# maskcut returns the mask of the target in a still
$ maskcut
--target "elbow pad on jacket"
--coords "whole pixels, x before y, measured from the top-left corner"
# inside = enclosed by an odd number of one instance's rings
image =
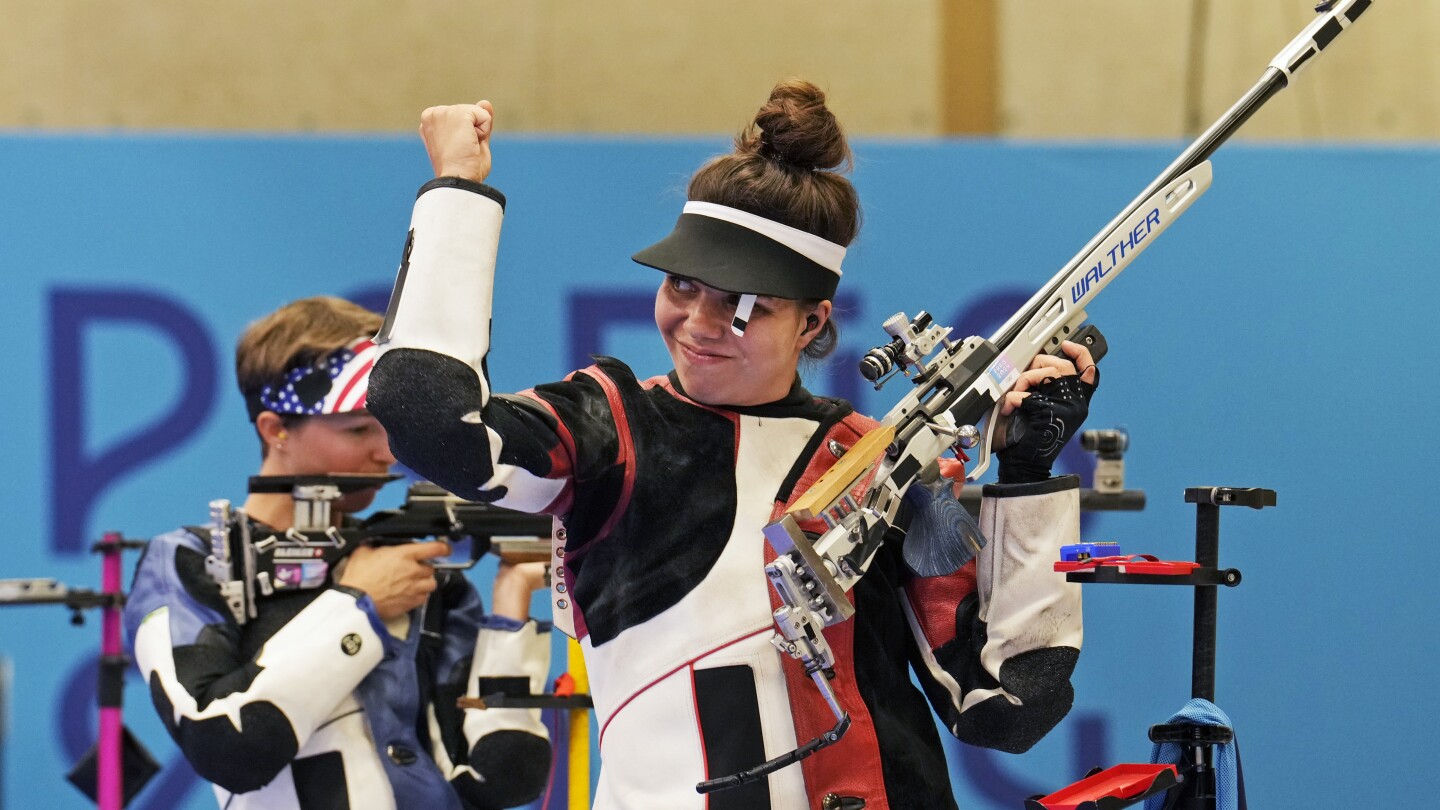
[[[979,658],[986,686],[966,693],[955,734],[968,742],[1014,753],[1024,752],[1047,733],[1068,713],[1074,698],[1070,680],[1082,643],[1081,588],[1053,570],[1060,546],[1077,541],[1079,520],[1078,477],[1064,476],[1031,484],[986,486],[980,524],[989,542],[977,557],[978,608],[975,618],[983,628]]]

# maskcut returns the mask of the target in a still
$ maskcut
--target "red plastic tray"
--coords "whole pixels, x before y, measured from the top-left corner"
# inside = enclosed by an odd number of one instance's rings
[[[1104,798],[1114,798],[1123,799],[1139,795],[1149,789],[1161,773],[1168,771],[1173,774],[1177,771],[1174,765],[1138,764],[1117,764],[1036,801],[1047,810],[1075,810],[1084,802],[1094,802]]]
[[[1185,576],[1200,567],[1198,563],[1185,561],[1161,561],[1152,555],[1127,555],[1129,556],[1099,557],[1081,561],[1059,561],[1054,564],[1054,571],[1064,573],[1089,571],[1102,566],[1116,569],[1119,573]]]

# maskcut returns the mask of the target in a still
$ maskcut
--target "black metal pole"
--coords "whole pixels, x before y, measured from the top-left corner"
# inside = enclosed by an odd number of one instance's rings
[[[1192,660],[1192,697],[1204,699],[1213,703],[1215,698],[1215,670],[1217,627],[1217,585],[1197,585],[1194,591],[1194,620]],[[1202,503],[1197,505],[1196,540],[1196,562],[1203,568],[1218,569],[1219,505]]]
[[[1214,703],[1217,630],[1218,585],[1196,585],[1195,589],[1192,661],[1192,696]],[[1208,742],[1184,746],[1193,768],[1188,777],[1189,784],[1181,790],[1176,807],[1180,810],[1212,810],[1215,806],[1215,774],[1213,766],[1213,748]],[[1217,503],[1197,503],[1196,534],[1196,561],[1203,569],[1218,569],[1218,552],[1220,507]]]

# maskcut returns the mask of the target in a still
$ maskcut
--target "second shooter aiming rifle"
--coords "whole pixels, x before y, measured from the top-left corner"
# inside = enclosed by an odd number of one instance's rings
[[[398,509],[377,511],[363,521],[339,526],[332,525],[331,503],[345,494],[367,488],[378,488],[402,476],[376,475],[256,476],[249,480],[249,492],[291,494],[295,504],[294,525],[284,532],[253,538],[250,521],[226,499],[210,502],[210,526],[191,530],[208,536],[211,551],[205,562],[207,573],[216,581],[233,617],[242,626],[257,615],[256,599],[327,586],[333,567],[362,544],[393,544],[427,538],[470,543],[465,560],[434,563],[437,569],[466,569],[490,551],[511,562],[549,561],[551,519],[464,500],[426,481],[410,485],[405,501]]]
[[[859,365],[863,376],[877,383],[893,372],[908,376],[915,386],[884,418],[763,532],[778,555],[765,571],[782,604],[775,612],[775,646],[801,663],[836,718],[835,727],[796,749],[742,772],[699,783],[696,791],[704,793],[745,784],[794,763],[840,740],[851,722],[830,685],[836,662],[822,629],[853,617],[854,607],[846,594],[863,576],[897,520],[904,495],[913,483],[935,479],[937,460],[953,447],[978,452],[978,462],[966,477],[974,481],[987,469],[1004,398],[1039,353],[1058,354],[1063,339],[1087,343],[1097,361],[1104,350],[1103,337],[1085,322],[1087,305],[1212,185],[1211,155],[1265,104],[1368,9],[1373,0],[1327,0],[1315,8],[1318,16],[1272,59],[1259,81],[1189,146],[990,338],[951,339],[952,328],[939,325],[924,311],[911,320],[899,312],[883,324],[892,341],[869,351]],[[801,529],[800,522],[820,518],[828,528],[813,542]]]

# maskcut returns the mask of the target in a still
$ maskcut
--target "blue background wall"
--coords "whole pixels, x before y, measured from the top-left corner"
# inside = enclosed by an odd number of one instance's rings
[[[1278,510],[1227,510],[1222,517],[1221,563],[1243,569],[1244,585],[1220,594],[1218,701],[1238,724],[1253,806],[1398,806],[1420,787],[1425,745],[1440,716],[1429,690],[1440,673],[1431,567],[1440,499],[1432,494],[1433,412],[1440,390],[1425,348],[1433,343],[1440,153],[1433,149],[1226,147],[1217,156],[1215,188],[1090,308],[1113,346],[1089,427],[1126,426],[1132,434],[1127,483],[1150,494],[1146,512],[1091,517],[1086,535],[1177,560],[1193,556],[1194,512],[1180,498],[1187,485],[1263,486],[1279,490]],[[417,141],[388,138],[146,138],[0,137],[0,233],[4,472],[1,578],[43,576],[96,588],[99,562],[81,551],[106,528],[139,537],[203,519],[209,498],[238,498],[259,457],[230,377],[232,342],[244,324],[290,298],[328,292],[381,303],[402,249],[411,198],[429,168]],[[895,310],[928,309],[963,333],[988,334],[1173,157],[1180,145],[1020,146],[997,143],[859,143],[857,176],[867,223],[847,262],[841,359],[810,378],[813,389],[855,397],[862,410],[882,413],[900,392],[862,390],[851,361],[883,336],[878,323]],[[629,253],[664,234],[678,212],[687,175],[721,140],[500,139],[492,181],[509,195],[491,368],[498,389],[516,389],[566,373],[593,350],[620,355],[645,374],[669,367],[647,315],[657,276],[628,262]],[[1188,698],[1190,598],[1184,589],[1094,587],[1086,592],[1087,634],[1074,713],[1030,754],[1014,757],[954,747],[952,760],[962,808],[1019,808],[1020,797],[1061,787],[1093,765],[1147,759],[1146,726],[1165,719]],[[74,630],[59,607],[0,610],[0,653],[14,664],[0,794],[8,807],[86,807],[61,776],[93,736],[93,662],[99,623]],[[170,768],[133,807],[214,806],[183,769]],[[131,726],[164,762],[176,758],[136,678],[127,692]],[[1088,474],[1085,456],[1075,453],[1064,464]]]

